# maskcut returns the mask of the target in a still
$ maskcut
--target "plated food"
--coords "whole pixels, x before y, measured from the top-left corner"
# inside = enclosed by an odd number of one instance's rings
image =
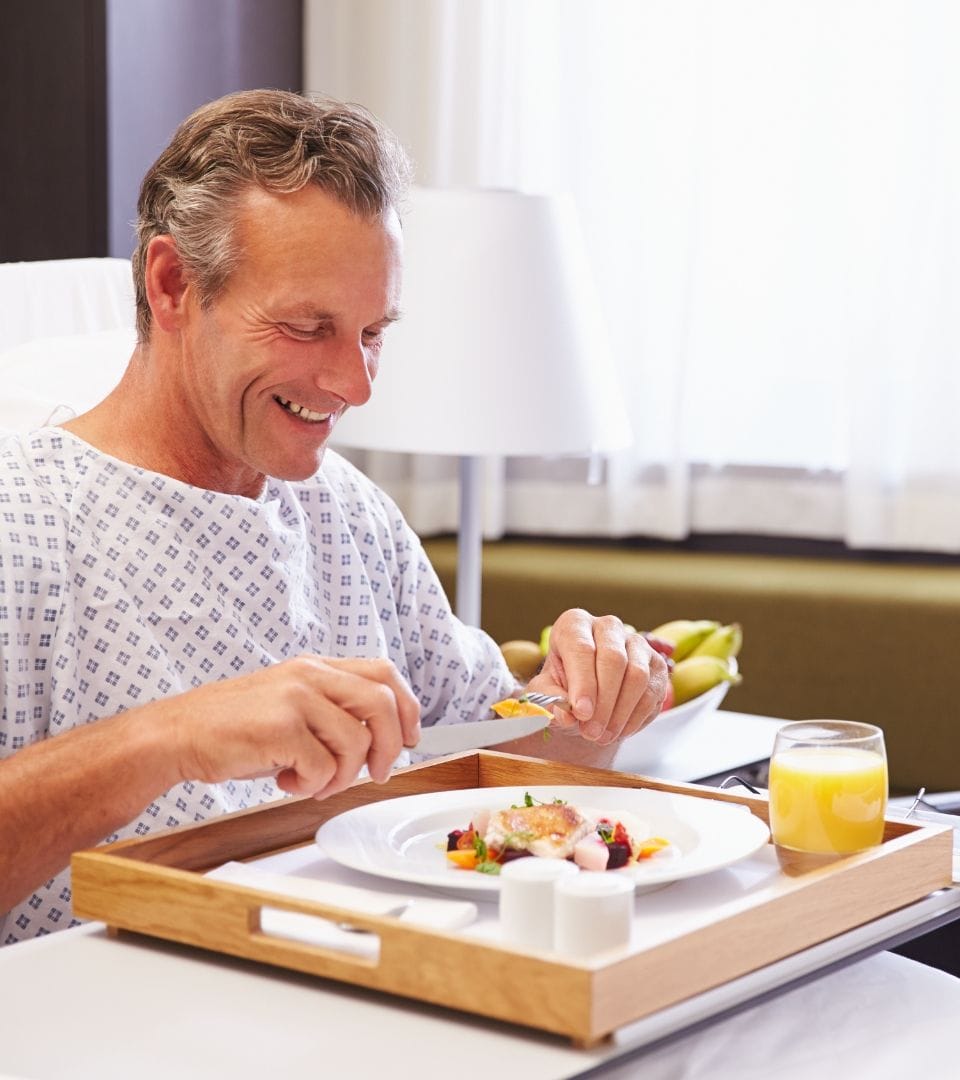
[[[481,808],[476,810],[466,828],[453,830],[447,834],[446,859],[458,869],[497,875],[503,864],[518,858],[533,857],[571,860],[583,870],[594,871],[618,870],[644,859],[674,854],[669,839],[652,834],[650,825],[624,809],[616,812],[575,805],[561,798],[542,800],[525,791],[523,803],[497,809]]]

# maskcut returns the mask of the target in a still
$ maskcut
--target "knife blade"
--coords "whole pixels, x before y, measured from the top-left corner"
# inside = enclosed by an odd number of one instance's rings
[[[435,725],[422,730],[420,741],[413,749],[417,753],[436,755],[447,754],[490,746],[537,732],[547,727],[553,721],[551,716],[535,715],[501,719],[496,719],[453,724]]]

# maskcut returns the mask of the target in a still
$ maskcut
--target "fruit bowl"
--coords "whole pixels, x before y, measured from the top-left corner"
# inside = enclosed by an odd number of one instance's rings
[[[660,714],[649,725],[622,743],[613,764],[613,769],[626,772],[643,772],[656,765],[659,760],[668,755],[695,718],[717,710],[731,685],[729,681],[723,681],[702,694],[680,705],[675,706]],[[731,658],[729,664],[732,671],[737,672],[737,661]]]

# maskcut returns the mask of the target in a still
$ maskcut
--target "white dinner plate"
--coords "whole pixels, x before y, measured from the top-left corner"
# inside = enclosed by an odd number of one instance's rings
[[[350,810],[328,821],[317,831],[316,840],[322,852],[339,864],[372,875],[439,888],[493,894],[500,888],[499,876],[458,869],[445,858],[447,834],[455,829],[466,829],[477,809],[493,811],[523,804],[525,793],[544,803],[559,798],[578,807],[596,808],[614,816],[617,811],[629,813],[649,825],[649,835],[669,839],[672,850],[612,872],[634,876],[638,888],[663,884],[726,867],[760,849],[770,837],[768,827],[743,806],[701,798],[644,789],[559,786],[482,788],[430,793],[385,800]]]

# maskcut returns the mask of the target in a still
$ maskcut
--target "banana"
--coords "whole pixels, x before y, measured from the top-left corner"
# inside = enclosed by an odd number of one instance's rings
[[[723,681],[727,681],[737,685],[741,680],[741,676],[730,669],[727,660],[714,656],[694,656],[682,660],[676,664],[670,676],[674,694],[674,705],[680,705],[706,692]]]
[[[702,620],[677,619],[663,624],[649,632],[654,637],[668,642],[674,646],[672,657],[674,661],[679,661],[687,657],[709,635],[721,626],[717,620],[700,619]]]
[[[718,627],[693,648],[688,656],[714,656],[724,660],[737,656],[742,644],[742,629],[739,622]]]

